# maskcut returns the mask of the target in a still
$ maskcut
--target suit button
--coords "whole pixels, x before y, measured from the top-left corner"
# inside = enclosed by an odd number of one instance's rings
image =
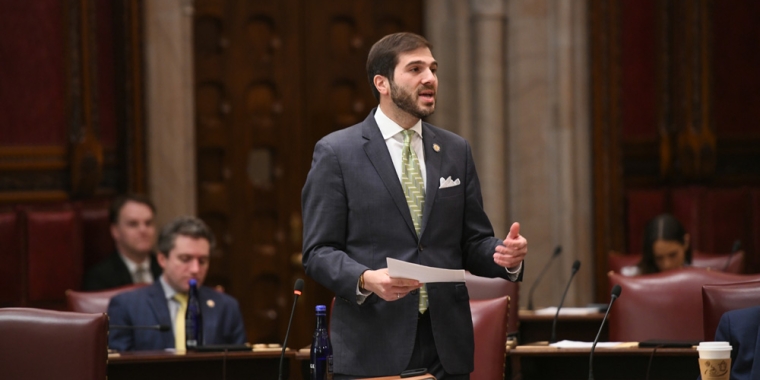
[[[410,294],[415,295],[419,292],[418,291],[416,288],[414,291],[413,289],[410,293]]]
[[[418,249],[419,251],[423,251],[424,250],[424,246],[421,244],[419,244]]]

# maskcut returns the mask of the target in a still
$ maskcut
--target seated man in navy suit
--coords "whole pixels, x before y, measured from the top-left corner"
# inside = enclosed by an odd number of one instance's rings
[[[152,285],[118,295],[111,299],[108,310],[111,325],[137,326],[166,326],[166,329],[146,329],[112,328],[109,334],[109,347],[118,351],[143,350],[161,350],[169,348],[185,350],[184,331],[175,334],[176,318],[184,319],[181,303],[175,295],[187,295],[189,288],[188,280],[196,279],[201,285],[208,271],[210,254],[215,242],[213,234],[204,222],[194,217],[180,217],[167,224],[161,231],[158,241],[158,261],[163,269],[163,274]],[[242,344],[246,342],[246,335],[242,317],[237,301],[233,298],[210,288],[201,286],[199,292],[202,308],[204,345],[219,344]]]
[[[732,347],[731,360],[732,358],[732,365],[730,378],[733,380],[739,380],[760,379],[760,361],[756,360],[760,355],[760,310],[760,306],[747,308],[727,312],[721,317],[715,338],[716,341],[727,341]]]

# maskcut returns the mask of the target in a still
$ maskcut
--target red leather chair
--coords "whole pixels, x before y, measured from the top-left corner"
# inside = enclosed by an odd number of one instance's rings
[[[475,300],[471,299],[470,304],[474,331],[475,349],[474,353],[475,359],[475,368],[471,375],[471,379],[494,380],[500,380],[504,378],[504,373],[506,357],[506,348],[510,302],[510,296],[503,296],[498,298]]]
[[[0,305],[18,303],[22,298],[23,290],[23,265],[24,255],[22,225],[19,214],[15,210],[7,209],[0,212],[0,264],[0,301]]]
[[[744,272],[744,267],[745,251],[738,251],[732,254],[714,254],[699,252],[694,252],[693,257],[693,266],[701,268],[709,268],[715,270],[731,273],[740,274]]]
[[[656,274],[628,277],[613,272],[609,272],[610,286],[621,285],[622,292],[609,316],[609,341],[640,341],[652,339],[694,340],[701,340],[704,335],[701,290],[704,284],[719,284],[760,280],[760,275],[746,275],[727,273],[697,268],[685,268]]]
[[[704,332],[704,339],[710,341],[714,339],[715,335],[720,319],[725,312],[732,310],[746,308],[760,305],[760,281],[752,281],[747,282],[724,284],[707,284],[702,287],[703,314]]]
[[[713,270],[739,274],[744,272],[744,265],[745,251],[739,251],[732,254],[718,254],[706,253],[695,251],[692,258],[692,266],[699,268],[708,268]],[[608,266],[609,270],[620,274],[623,267],[635,265],[641,260],[641,253],[631,254],[624,254],[612,251],[608,256]]]
[[[510,303],[507,332],[509,334],[517,334],[519,327],[519,283],[513,282],[498,278],[488,278],[476,276],[466,271],[465,276],[467,289],[471,300],[489,299],[502,297],[506,295],[510,297]]]
[[[65,289],[80,289],[83,273],[83,260],[80,223],[77,214],[70,206],[58,209],[25,209],[27,227],[26,232],[28,263],[28,297],[30,304],[45,306],[63,306]]]
[[[621,273],[621,269],[624,267],[637,265],[641,258],[641,254],[625,254],[614,251],[611,251],[608,255],[608,269],[616,273]]]
[[[144,286],[148,284],[132,284],[121,287],[99,291],[86,292],[80,291],[75,291],[70,289],[65,292],[67,306],[67,310],[75,312],[88,313],[106,313],[110,299],[120,293],[133,290]]]
[[[81,225],[83,240],[83,247],[84,269],[86,270],[98,263],[114,252],[115,248],[115,244],[110,231],[111,226],[109,218],[109,203],[105,201],[78,203],[77,206],[81,220]]]
[[[107,341],[108,317],[104,314],[89,314],[25,308],[8,308],[0,310],[0,368],[2,368],[2,380],[48,379],[77,380],[105,380],[107,372]]]

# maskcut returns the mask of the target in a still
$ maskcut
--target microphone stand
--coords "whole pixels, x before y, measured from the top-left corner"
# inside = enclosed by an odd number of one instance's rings
[[[589,360],[589,375],[588,380],[594,380],[593,371],[593,355],[597,344],[599,340],[602,329],[614,302],[619,296],[621,293],[622,289],[620,285],[615,285],[612,290],[611,295],[611,299],[604,317],[600,326],[600,328],[591,348]]]
[[[537,285],[541,279],[548,269],[550,265],[557,256],[561,253],[562,249],[561,245],[557,245],[552,255],[543,268],[534,282],[530,289],[528,299],[528,307],[527,305],[528,310],[534,310],[533,301],[533,293]]]
[[[284,342],[283,341],[282,349],[279,366],[279,374],[278,379],[281,380],[283,379],[283,363],[286,346],[289,335],[291,325],[296,305],[296,302],[301,294],[303,289],[304,283],[303,279],[297,279],[294,288],[294,293],[295,295],[292,307],[289,321]]]
[[[579,269],[581,264],[579,260],[575,260],[573,264],[572,269],[571,276],[567,284],[564,292],[558,307],[553,321],[551,334],[550,343],[556,343],[556,326],[560,310],[562,306],[572,280]]]

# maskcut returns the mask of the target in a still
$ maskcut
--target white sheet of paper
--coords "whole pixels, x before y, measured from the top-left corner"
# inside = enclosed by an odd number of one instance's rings
[[[465,282],[465,274],[464,270],[455,270],[430,267],[411,263],[391,258],[386,258],[390,277],[404,278],[417,280],[422,283],[447,282]]]

